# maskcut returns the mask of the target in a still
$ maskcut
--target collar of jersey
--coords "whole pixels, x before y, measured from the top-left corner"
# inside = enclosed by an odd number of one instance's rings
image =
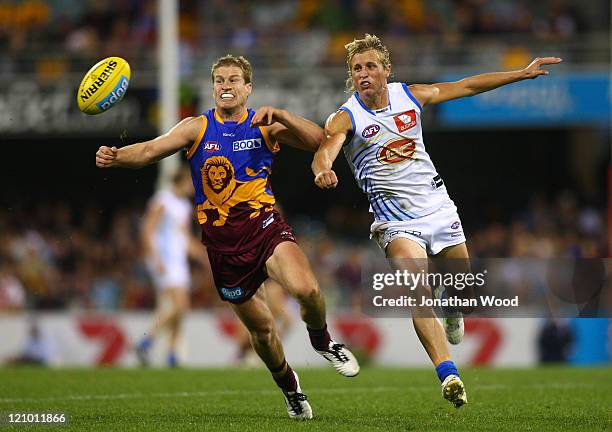
[[[387,88],[388,96],[388,106],[385,107],[379,110],[373,111],[366,106],[360,98],[358,92],[356,91],[355,90],[354,94],[358,102],[362,107],[365,110],[371,114],[375,116],[379,113],[389,112],[391,111],[391,107],[390,94],[389,90]]]
[[[236,125],[240,124],[245,121],[248,117],[248,110],[246,110],[242,117],[236,123]],[[214,116],[217,121],[222,124],[226,124],[225,123],[221,117],[218,114],[216,110],[214,110]]]

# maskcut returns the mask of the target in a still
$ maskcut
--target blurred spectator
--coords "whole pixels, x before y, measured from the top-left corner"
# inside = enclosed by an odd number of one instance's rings
[[[345,44],[364,31],[377,33],[397,52],[408,53],[393,60],[395,64],[407,64],[430,72],[439,66],[476,65],[491,61],[511,69],[527,63],[539,42],[566,41],[571,46],[576,38],[592,31],[609,31],[609,20],[586,20],[604,9],[605,1],[544,0],[538,3],[525,0],[267,0],[207,1],[181,0],[179,15],[181,77],[202,76],[202,64],[227,51],[248,55],[253,65],[296,67],[308,72],[323,64],[345,68]],[[148,308],[154,301],[142,268],[142,254],[136,234],[142,209],[136,205],[103,218],[90,203],[74,209],[64,203],[42,202],[32,208],[0,209],[0,303],[39,308],[66,307],[103,308]],[[123,55],[129,58],[133,70],[157,70],[157,0],[24,0],[0,0],[0,77],[7,82],[25,70],[46,79],[60,79],[75,70],[84,71],[103,55]],[[553,199],[535,195],[523,213],[501,220],[489,219],[473,230],[467,229],[470,253],[475,257],[606,257],[606,228],[601,210],[584,204],[570,193],[563,193]],[[304,230],[300,240],[305,244],[320,282],[340,307],[355,307],[360,287],[358,267],[379,251],[362,236],[371,216],[340,202],[329,209],[324,221],[333,237],[324,230]],[[220,304],[215,294],[198,288],[198,274],[194,274],[194,306],[211,307]],[[195,90],[183,85],[181,93],[186,115],[195,111]],[[604,61],[610,62],[607,48]],[[317,222],[307,219],[310,227]]]
[[[9,265],[8,261],[0,256],[0,311],[17,311],[22,310],[25,306],[25,291],[23,286],[19,279],[14,275],[14,267]]]
[[[110,310],[117,309],[119,305],[119,301],[121,294],[121,288],[116,278],[106,272],[101,272],[100,275],[95,278],[92,284],[91,291],[92,306],[99,310]]]
[[[362,281],[362,264],[364,261],[362,247],[353,246],[348,249],[344,255],[346,257],[337,269],[335,273],[336,283],[339,290],[340,297],[344,299],[345,304],[349,305],[353,309],[359,311],[361,303],[361,291],[364,287]]]
[[[24,218],[21,212],[0,209],[0,310],[8,302],[18,309],[26,304],[38,309],[70,307],[108,309],[124,308],[133,309],[152,308],[154,295],[144,269],[143,254],[137,235],[142,209],[138,206],[123,208],[104,221],[89,203],[82,209],[73,209],[64,204],[42,203],[29,212],[30,218]],[[475,258],[503,258],[510,257],[533,258],[600,258],[606,256],[606,229],[602,212],[590,206],[582,206],[573,194],[564,191],[552,201],[536,195],[524,211],[505,220],[492,220],[475,230],[467,228],[469,253]],[[330,307],[357,308],[360,302],[362,266],[384,255],[363,234],[363,227],[368,225],[370,216],[365,213],[365,219],[354,217],[354,208],[336,205],[328,210],[325,225],[306,217],[292,216],[301,245],[310,258],[320,283],[329,299]],[[215,293],[207,288],[205,276],[194,267],[193,303],[195,308],[215,307],[221,304]],[[522,292],[527,286],[523,278],[512,278],[512,267],[499,273],[508,275],[507,288],[531,297],[541,294]],[[29,229],[22,229],[26,220]]]
[[[513,67],[532,55],[526,47],[538,42],[567,41],[570,51],[575,38],[587,32],[609,32],[609,22],[583,18],[605,15],[605,1],[582,2],[563,0],[532,2],[525,0],[332,0],[328,1],[280,0],[233,1],[213,0],[205,2],[182,0],[179,4],[179,30],[181,57],[181,77],[194,77],[199,64],[232,50],[234,54],[247,54],[254,65],[302,65],[304,60],[293,61],[304,49],[308,65],[316,58],[320,64],[342,65],[344,61],[343,44],[365,32],[376,33],[402,52],[415,49],[413,57],[438,66],[452,62],[455,67],[495,61],[495,66]],[[86,2],[74,0],[28,0],[19,2],[0,0],[0,74],[31,72],[49,80],[61,78],[71,71],[81,71],[95,62],[102,55],[119,55],[128,58],[134,70],[151,70],[157,68],[157,0],[103,0]],[[490,46],[489,55],[478,56],[484,45]],[[397,56],[396,63],[406,62],[402,56]],[[311,42],[316,44],[314,50],[307,48]],[[580,56],[563,55],[566,59]],[[440,41],[431,36],[443,36]],[[485,38],[472,41],[474,37]]]
[[[546,321],[542,327],[538,336],[538,343],[539,359],[540,363],[566,363],[572,346],[573,338],[570,327],[567,323],[557,320],[551,319]]]
[[[44,335],[41,331],[37,323],[33,322],[30,326],[29,331],[28,338],[25,343],[23,350],[15,356],[7,359],[7,365],[30,365],[47,366],[53,361],[54,351],[55,351],[52,339]]]

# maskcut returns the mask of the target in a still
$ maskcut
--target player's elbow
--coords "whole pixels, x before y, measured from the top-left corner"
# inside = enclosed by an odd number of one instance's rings
[[[476,95],[484,91],[475,87],[469,86],[465,86],[462,90],[462,96],[465,97],[471,97]]]
[[[322,129],[319,128],[318,132],[313,133],[308,142],[304,142],[305,149],[312,152],[317,152],[323,142],[325,138],[325,135]]]
[[[457,82],[458,88],[457,88],[459,95],[458,97],[470,97],[478,94],[483,91],[476,86],[475,87],[473,80],[469,78],[464,79]]]
[[[324,141],[326,138],[325,131],[324,133],[323,129],[319,128],[315,138],[315,146],[314,151],[318,150],[318,149]]]
[[[160,156],[156,154],[154,147],[151,142],[146,142],[143,149],[142,153],[142,157],[137,161],[139,168],[149,165],[158,161]]]

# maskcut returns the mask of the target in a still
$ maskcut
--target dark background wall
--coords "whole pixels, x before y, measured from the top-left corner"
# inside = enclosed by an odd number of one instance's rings
[[[465,225],[472,226],[492,221],[504,221],[525,207],[534,196],[554,197],[563,190],[569,190],[589,204],[604,208],[607,203],[606,178],[606,165],[603,161],[592,171],[598,190],[595,195],[582,193],[579,180],[572,174],[572,134],[570,130],[456,130],[438,131],[425,134],[426,147],[445,182],[451,196],[460,209]],[[119,206],[142,206],[153,191],[158,167],[153,166],[138,170],[119,169],[97,170],[94,162],[95,152],[100,145],[120,145],[119,140],[88,138],[48,138],[40,137],[4,140],[0,163],[0,202],[4,208],[33,206],[42,201],[60,201],[72,203],[75,207],[92,206],[103,212],[112,212]],[[341,153],[334,167],[339,174],[340,184],[334,191],[320,191],[314,185],[310,168],[311,154],[285,147],[278,155],[273,168],[273,189],[288,215],[301,214],[323,220],[327,212],[336,207],[356,209],[355,216],[367,212],[368,204],[364,194],[359,190]],[[147,137],[133,137],[132,141],[143,140]]]

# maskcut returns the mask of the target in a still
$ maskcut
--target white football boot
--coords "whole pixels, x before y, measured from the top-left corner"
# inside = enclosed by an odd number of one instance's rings
[[[331,340],[329,344],[329,348],[325,351],[316,350],[320,355],[330,362],[337,372],[346,377],[354,377],[359,373],[360,367],[357,360],[353,354],[342,344],[337,343]]]
[[[457,345],[463,340],[464,332],[464,323],[463,314],[458,311],[450,313],[443,311],[446,316],[440,319],[445,331],[447,339],[450,344]],[[443,286],[439,286],[434,291],[434,295],[437,299],[441,299],[446,292],[445,288]]]
[[[307,396],[302,393],[297,373],[293,371],[297,384],[297,391],[286,391],[281,389],[283,393],[288,414],[290,418],[298,420],[305,420],[312,419],[313,415],[311,407],[307,400]]]
[[[441,385],[443,397],[450,402],[453,403],[456,408],[459,408],[463,405],[467,403],[467,397],[464,384],[460,378],[456,375],[449,375],[444,381]]]

